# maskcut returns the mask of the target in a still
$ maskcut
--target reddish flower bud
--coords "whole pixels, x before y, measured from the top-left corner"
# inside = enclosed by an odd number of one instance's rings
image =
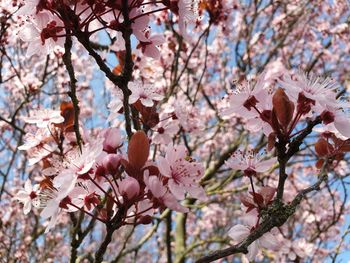
[[[294,110],[294,106],[293,102],[290,101],[287,95],[284,91],[284,90],[280,88],[278,89],[277,89],[273,96],[272,101],[273,105],[273,109],[275,113],[279,123],[286,130],[293,117]]]
[[[149,151],[150,147],[148,138],[144,132],[142,131],[136,131],[138,132],[134,133],[130,141],[129,140],[128,151],[128,156],[129,162],[133,167],[137,169],[141,169],[143,167],[147,160],[149,155]]]

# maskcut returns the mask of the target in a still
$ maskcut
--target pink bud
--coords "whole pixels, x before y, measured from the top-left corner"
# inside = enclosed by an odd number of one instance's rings
[[[120,155],[116,154],[108,154],[103,160],[102,162],[104,167],[108,174],[116,174],[117,171],[119,167],[121,158]]]
[[[121,146],[122,143],[122,139],[118,128],[110,128],[105,130],[103,135],[105,139],[103,143],[103,150],[109,153],[115,153],[117,149]]]
[[[128,177],[122,180],[119,186],[120,193],[124,196],[126,196],[129,200],[135,197],[139,194],[140,190],[140,186],[138,182],[135,178],[128,176]]]

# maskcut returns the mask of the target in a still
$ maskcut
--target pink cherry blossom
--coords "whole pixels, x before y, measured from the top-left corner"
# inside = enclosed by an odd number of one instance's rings
[[[185,146],[181,145],[175,146],[169,145],[166,149],[165,157],[158,157],[159,167],[160,172],[163,176],[169,178],[168,186],[171,192],[177,199],[181,200],[185,198],[185,193],[187,192],[193,197],[201,200],[205,200],[206,196],[203,188],[199,185],[199,181],[203,174],[203,168],[200,164],[193,161],[191,162],[186,160],[187,152]]]
[[[165,42],[163,35],[157,34],[149,37],[145,37],[142,41],[140,39],[140,43],[138,46],[141,50],[144,55],[158,60],[159,59],[161,55],[159,50],[157,47]],[[140,36],[139,39],[141,38]]]
[[[156,127],[155,126],[153,135],[152,139],[152,142],[156,144],[167,144],[171,143],[172,137],[177,133],[179,129],[179,125],[177,120],[173,120],[169,119],[169,120],[160,121]],[[160,117],[160,119],[164,118],[164,115]]]
[[[147,187],[155,198],[161,203],[173,210],[183,213],[185,213],[189,212],[189,209],[180,205],[174,195],[171,193],[169,191],[163,184],[161,180],[156,176],[149,176],[148,170],[146,170],[144,174],[144,181]]]
[[[38,184],[34,185],[34,188],[31,183],[31,182],[28,178],[25,183],[24,190],[19,190],[15,196],[16,197],[13,198],[23,203],[23,211],[25,215],[29,213],[33,204],[34,207],[39,207],[40,205],[40,200],[38,196],[40,192]]]
[[[143,105],[147,107],[151,107],[154,105],[154,101],[159,101],[163,99],[163,96],[159,94],[154,86],[150,84],[143,84],[139,81],[135,81],[133,82],[129,82],[128,87],[129,89],[132,93],[129,98],[129,104],[132,104],[139,100],[140,100]]]
[[[255,108],[259,102],[259,98],[265,98],[269,96],[268,91],[264,88],[263,75],[257,79],[255,85],[251,80],[238,84],[234,92],[228,96],[229,103],[229,107],[223,110],[220,114],[224,117],[229,116],[234,113],[241,117],[248,118],[252,118],[258,115],[258,113]]]
[[[103,148],[102,140],[100,139],[94,142],[87,144],[82,147],[82,153],[78,150],[69,154],[66,162],[67,168],[62,170],[54,179],[53,182],[54,186],[59,189],[64,189],[65,192],[68,189],[73,189],[78,180],[84,180],[89,179],[90,175],[88,174],[95,168],[94,166],[98,157],[101,155]]]
[[[300,71],[293,75],[285,74],[279,82],[280,86],[284,88],[287,94],[293,99],[297,101],[300,93],[309,99],[315,101],[315,105],[314,109],[319,113],[323,112],[324,107],[330,107],[335,108],[339,107],[339,103],[336,99],[336,93],[338,85],[333,79],[329,78],[322,78],[311,74],[307,75],[307,74]]]
[[[24,27],[22,27],[19,33],[19,36],[23,41],[28,42],[28,48],[26,54],[27,57],[30,57],[36,54],[39,55],[45,55],[49,54],[53,51],[55,47],[59,46],[63,46],[63,39],[64,38],[60,37],[56,39],[55,35],[59,34],[58,32],[51,37],[47,36],[49,38],[44,37],[43,33],[46,30],[51,30],[52,32],[55,27],[59,31],[62,29],[58,27],[57,23],[62,24],[60,21],[53,20],[53,17],[49,14],[45,12],[34,15],[36,16],[27,22]],[[47,28],[51,26],[51,29]]]
[[[259,155],[254,152],[254,150],[250,149],[245,153],[240,150],[236,152],[226,161],[226,165],[231,168],[236,170],[240,170],[244,171],[245,175],[254,175],[257,173],[263,173],[269,170],[272,166],[277,161],[277,157],[274,157],[267,160],[263,160],[263,155]]]
[[[32,112],[31,116],[27,117],[23,117],[23,120],[28,123],[32,124],[36,124],[38,128],[46,128],[51,124],[58,124],[63,122],[64,120],[59,111],[48,109],[42,109],[44,110],[40,110]]]
[[[110,121],[114,120],[115,119],[119,116],[120,112],[120,111],[123,107],[123,94],[121,90],[119,89],[113,89],[111,93],[111,100],[109,104],[108,103],[108,108],[110,112],[110,113],[107,120]]]
[[[261,237],[252,243],[248,246],[248,252],[247,256],[250,261],[254,261],[255,258],[259,252],[260,249],[263,248],[274,250],[276,250],[279,246],[278,240],[276,238],[271,232],[267,232]],[[237,243],[239,243],[243,241],[248,237],[252,230],[252,228],[248,226],[239,224],[234,226],[229,230],[228,235]]]
[[[179,29],[184,38],[188,39],[191,37],[190,36],[187,31],[187,27],[190,23],[194,23],[198,17],[198,0],[178,0],[177,5],[178,5],[179,23]]]

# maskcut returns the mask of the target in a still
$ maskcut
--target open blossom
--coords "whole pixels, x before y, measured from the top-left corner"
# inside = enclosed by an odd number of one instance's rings
[[[28,150],[28,157],[29,155],[28,161],[28,165],[30,166],[35,164],[39,162],[52,153],[56,150],[57,146],[58,145],[45,144],[43,145],[39,145],[38,147],[32,148]]]
[[[94,142],[87,144],[82,147],[82,153],[78,152],[78,150],[70,155],[67,162],[68,168],[63,170],[54,178],[53,182],[55,187],[59,189],[73,189],[78,180],[84,180],[89,178],[89,175],[95,167],[96,160],[101,154],[103,150],[103,145],[101,139]]]
[[[120,112],[123,107],[123,95],[121,90],[119,89],[113,89],[111,93],[111,100],[109,104],[108,103],[108,108],[110,112],[110,113],[107,120],[110,121],[111,121],[117,118],[120,113]]]
[[[244,171],[244,174],[248,176],[255,175],[257,174],[255,173],[262,173],[268,171],[271,167],[277,160],[276,156],[267,160],[262,160],[261,156],[257,155],[252,149],[249,149],[246,154],[241,151],[238,151],[235,153],[226,161],[226,165],[231,168],[236,170],[240,170]]]
[[[161,55],[159,50],[157,47],[165,42],[163,35],[158,34],[148,37],[144,37],[144,39],[140,40],[141,37],[137,38],[141,41],[137,47],[141,49],[142,53],[146,56],[151,57],[155,59],[159,59]]]
[[[155,126],[153,136],[151,141],[155,144],[167,144],[171,143],[173,136],[178,132],[179,128],[179,124],[177,120],[173,120],[172,119],[168,120],[160,121],[156,127]],[[163,116],[159,117],[162,119]]]
[[[74,194],[78,194],[79,193],[74,191],[73,192],[74,188],[70,189],[66,188],[59,192],[55,190],[51,189],[46,189],[44,195],[47,195],[46,204],[44,204],[44,208],[41,212],[40,215],[43,219],[47,219],[51,218],[46,228],[45,233],[47,233],[56,225],[58,218],[59,214],[64,210],[68,212],[73,212],[79,210],[76,207],[69,205],[74,197]],[[71,197],[67,195],[72,193]]]
[[[233,94],[229,94],[229,107],[221,112],[221,115],[224,117],[229,116],[234,113],[241,117],[248,118],[252,118],[259,115],[255,108],[261,99],[261,98],[265,98],[269,96],[268,91],[264,87],[265,83],[264,82],[264,77],[262,74],[257,80],[255,84],[250,80],[237,85],[237,87]]]
[[[148,170],[145,170],[144,177],[144,181],[148,189],[149,189],[153,196],[157,201],[157,203],[163,204],[165,206],[175,211],[185,213],[189,212],[189,209],[180,205],[177,200],[172,193],[171,194],[167,188],[157,176],[149,176],[149,174]]]
[[[294,101],[298,101],[301,94],[313,102],[312,107],[317,113],[321,113],[325,107],[339,108],[341,103],[337,101],[336,97],[336,93],[338,85],[333,79],[329,78],[322,78],[311,74],[307,75],[307,73],[299,72],[293,75],[288,74],[284,74],[283,78],[279,82],[280,86],[283,87],[290,98],[294,99]]]
[[[35,54],[42,55],[46,55],[52,52],[56,46],[63,46],[64,38],[60,37],[56,37],[62,32],[63,28],[58,26],[58,24],[63,24],[59,21],[53,20],[53,17],[49,14],[44,12],[35,15],[35,17],[28,21],[26,23],[21,29],[19,33],[19,36],[23,41],[28,42],[28,48],[26,54],[26,56],[30,57]]]
[[[248,247],[248,252],[247,256],[250,261],[253,261],[259,252],[260,249],[263,248],[274,250],[275,250],[279,247],[279,243],[275,236],[270,232],[266,232],[263,236],[251,243]],[[253,228],[249,226],[239,224],[234,226],[229,230],[228,235],[237,243],[239,243],[245,240],[249,235],[254,228]]]
[[[23,203],[23,210],[24,214],[28,214],[30,212],[32,205],[35,207],[39,207],[40,205],[40,201],[38,197],[39,192],[40,192],[38,184],[34,185],[34,188],[31,183],[31,182],[28,178],[25,183],[24,190],[22,190],[18,191],[14,198],[22,203]]]
[[[128,83],[128,87],[129,89],[132,93],[129,98],[129,103],[132,104],[140,100],[143,105],[147,107],[151,107],[154,105],[154,101],[159,101],[163,99],[163,96],[159,94],[154,86],[150,84],[143,84],[139,81],[133,81],[135,82],[130,82]]]
[[[30,133],[26,133],[24,137],[24,144],[18,147],[19,150],[29,150],[41,144],[46,140],[48,140],[50,139],[49,135],[50,135],[48,130],[43,128],[36,130],[35,134]]]
[[[199,185],[199,181],[203,174],[204,169],[202,165],[193,161],[186,160],[187,156],[187,151],[185,146],[181,145],[175,146],[169,145],[166,150],[166,154],[165,157],[158,157],[159,167],[160,172],[163,176],[169,178],[168,185],[171,192],[177,199],[181,200],[185,198],[185,192],[189,193],[191,196],[200,200],[206,200],[206,195],[204,189]]]
[[[194,23],[198,17],[198,0],[178,0],[177,4],[179,17],[179,29],[184,38],[188,39],[189,38],[189,34],[187,32],[187,27],[189,23]]]
[[[56,124],[64,122],[64,117],[61,116],[61,112],[59,111],[48,109],[42,109],[44,110],[33,111],[30,117],[23,117],[23,120],[28,123],[32,124],[36,124],[38,128],[46,128],[51,124]]]

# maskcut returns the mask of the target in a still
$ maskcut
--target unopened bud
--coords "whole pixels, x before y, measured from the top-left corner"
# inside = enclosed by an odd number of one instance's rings
[[[293,117],[294,110],[294,106],[293,102],[290,101],[287,95],[284,91],[284,90],[280,88],[278,89],[277,89],[272,98],[273,108],[275,112],[277,118],[281,126],[286,130]]]
[[[108,154],[103,160],[103,166],[105,170],[108,174],[116,174],[118,170],[120,163],[121,158],[120,155],[116,154]]]
[[[119,188],[121,195],[126,196],[128,200],[129,200],[135,197],[139,194],[140,190],[140,186],[138,182],[135,178],[129,176],[129,177],[126,178],[122,180],[119,186]]]
[[[129,162],[133,167],[137,169],[141,169],[143,167],[147,160],[149,155],[149,151],[150,147],[148,138],[144,132],[142,131],[136,131],[138,132],[134,133],[129,142],[128,149],[128,156]]]

